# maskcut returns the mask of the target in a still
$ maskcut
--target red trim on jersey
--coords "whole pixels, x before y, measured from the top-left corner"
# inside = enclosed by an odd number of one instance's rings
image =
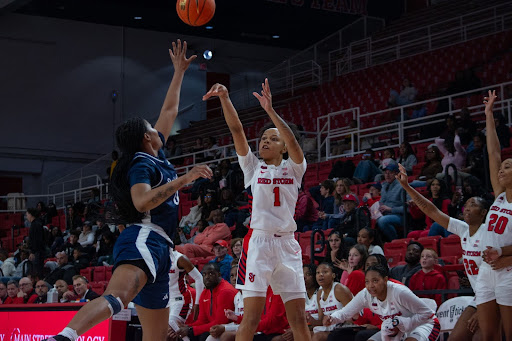
[[[440,331],[440,324],[438,319],[436,318],[434,318],[434,325],[431,333],[428,338],[429,341],[436,341],[439,335]]]
[[[246,269],[247,254],[249,247],[249,241],[251,237],[253,229],[249,229],[249,230],[245,237],[244,238],[242,249],[241,256],[238,267],[237,282],[237,284],[244,285],[245,285]]]

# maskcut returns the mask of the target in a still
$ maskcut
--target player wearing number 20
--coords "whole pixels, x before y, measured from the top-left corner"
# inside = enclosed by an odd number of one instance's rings
[[[231,102],[226,87],[217,83],[202,99],[219,96],[227,124],[232,134],[239,162],[244,174],[245,187],[251,187],[253,197],[250,230],[245,237],[237,277],[237,288],[244,291],[244,318],[237,333],[236,340],[252,340],[265,304],[265,295],[270,284],[275,294],[280,295],[285,305],[288,320],[293,333],[294,340],[309,340],[310,336],[305,317],[305,287],[303,278],[301,249],[294,237],[295,226],[294,213],[301,181],[306,169],[306,162],[302,151],[292,130],[278,115],[272,107],[272,98],[267,78],[262,86],[261,94],[253,93],[271,119],[273,126],[263,130],[259,146],[260,160],[252,153],[236,111]]]
[[[512,284],[512,265],[510,261],[512,253],[512,159],[501,160],[501,147],[497,136],[493,110],[494,103],[497,97],[495,91],[488,91],[488,97],[484,97],[486,121],[486,141],[489,158],[489,169],[491,182],[496,199],[490,209],[485,222],[485,240],[489,242],[484,253],[484,261],[481,265],[476,285],[476,302],[478,306],[478,313],[479,325],[482,331],[483,340],[493,340],[500,339],[499,333],[500,329],[500,314],[505,335],[507,341],[512,340],[512,298],[511,290]]]

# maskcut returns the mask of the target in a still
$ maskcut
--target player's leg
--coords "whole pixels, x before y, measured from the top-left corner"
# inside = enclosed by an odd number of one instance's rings
[[[482,335],[482,340],[487,341],[498,340],[500,336],[500,314],[498,306],[495,299],[478,305],[477,309],[478,311],[478,317],[479,327],[481,331]]]
[[[169,308],[155,309],[148,309],[143,307],[139,305],[136,305],[137,313],[142,326],[143,334],[143,341],[165,340],[167,336],[168,326],[169,312]]]
[[[96,299],[88,303],[80,309],[65,329],[58,335],[52,338],[56,340],[73,340],[101,322],[109,318],[113,312],[117,312],[134,299],[138,293],[146,283],[148,277],[143,270],[136,266],[129,264],[123,264],[116,268],[102,297]]]
[[[499,305],[499,309],[502,321],[505,322],[501,325],[503,325],[503,330],[505,335],[505,339],[508,341],[512,341],[512,306]]]
[[[236,334],[236,340],[241,341],[252,340],[255,332],[261,319],[261,315],[263,311],[265,305],[266,299],[266,292],[250,292],[244,291],[244,316]]]
[[[235,341],[237,331],[226,331],[223,333],[222,334],[220,338],[220,341]]]
[[[305,298],[294,298],[288,297],[287,293],[281,293],[282,298],[285,306],[287,319],[293,332],[294,341],[311,340],[311,336],[309,330],[306,319],[305,308]],[[326,340],[329,333],[327,333],[322,340]]]
[[[474,333],[472,333],[468,327],[468,321],[473,317],[477,310],[473,306],[468,306],[463,312],[456,323],[453,330],[450,334],[450,341],[461,341],[472,340]]]
[[[331,332],[316,332],[318,333],[314,333],[311,339],[313,341],[326,341],[330,333]]]

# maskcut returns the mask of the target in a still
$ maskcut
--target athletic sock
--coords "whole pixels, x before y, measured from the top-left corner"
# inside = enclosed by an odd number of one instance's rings
[[[68,327],[65,327],[62,332],[60,332],[58,336],[62,336],[71,341],[76,341],[78,338],[76,331]],[[59,341],[58,339],[57,341]]]

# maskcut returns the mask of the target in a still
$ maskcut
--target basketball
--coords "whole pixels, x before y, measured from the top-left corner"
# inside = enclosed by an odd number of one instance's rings
[[[177,12],[181,20],[185,23],[192,26],[200,26],[204,25],[210,21],[213,17],[215,12],[216,5],[214,0],[177,0],[176,7]]]

